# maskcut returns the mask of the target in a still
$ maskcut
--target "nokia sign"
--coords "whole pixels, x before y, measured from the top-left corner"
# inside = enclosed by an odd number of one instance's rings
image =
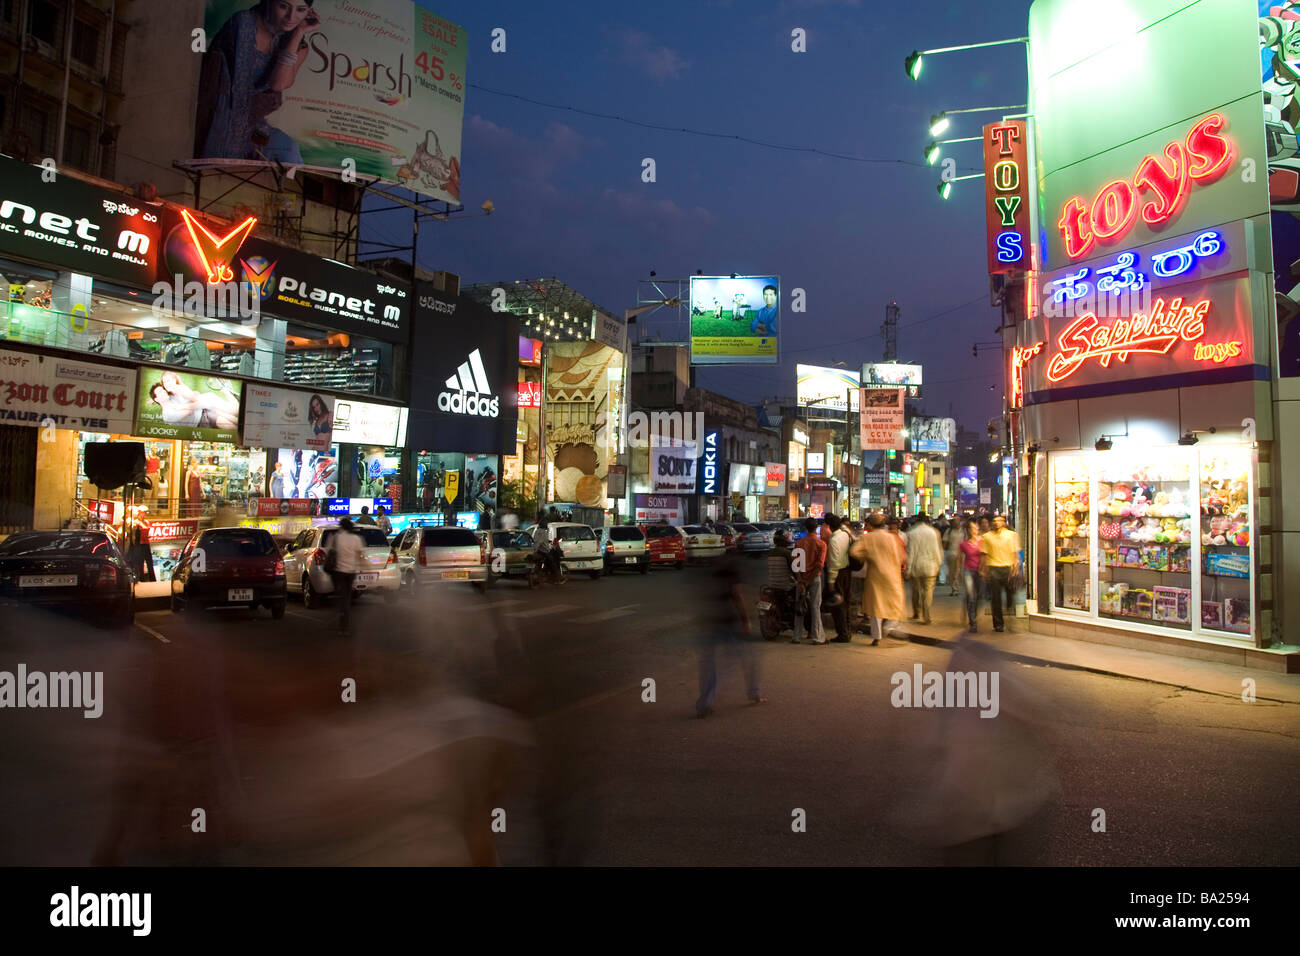
[[[715,429],[708,429],[703,432],[702,453],[699,461],[697,494],[713,496],[722,494],[721,473],[721,463],[719,447],[719,431]]]

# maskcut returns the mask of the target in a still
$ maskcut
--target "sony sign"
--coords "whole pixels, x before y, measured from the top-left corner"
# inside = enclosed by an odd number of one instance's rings
[[[703,448],[698,473],[698,484],[697,493],[703,495],[721,495],[720,475],[719,434],[718,429],[710,429],[704,433]]]

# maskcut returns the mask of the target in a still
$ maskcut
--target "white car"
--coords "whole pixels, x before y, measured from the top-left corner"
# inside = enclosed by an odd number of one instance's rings
[[[317,607],[324,596],[334,592],[333,579],[325,569],[325,553],[338,529],[337,524],[306,529],[285,547],[283,555],[287,592],[301,594],[305,608]],[[376,526],[354,526],[354,532],[361,536],[365,545],[365,557],[370,566],[356,575],[353,591],[380,590],[390,600],[396,597],[402,583],[396,561],[390,561],[391,551],[387,538]]]
[[[687,561],[708,560],[720,557],[725,554],[725,545],[721,535],[701,525],[679,527],[686,540]]]
[[[650,559],[648,552],[645,534],[636,525],[620,525],[611,527],[603,527],[596,530],[600,550],[604,557],[604,569],[607,576],[620,569],[635,570],[643,574],[648,572]]]
[[[598,540],[592,528],[585,524],[562,522],[553,522],[548,527],[551,540],[558,543],[562,551],[562,561],[567,572],[587,571],[593,579],[598,579],[604,567],[604,561]]]

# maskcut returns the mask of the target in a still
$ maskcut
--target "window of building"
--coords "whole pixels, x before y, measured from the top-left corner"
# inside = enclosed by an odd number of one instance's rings
[[[52,150],[52,128],[53,124],[50,112],[38,106],[27,104],[23,104],[21,128],[30,138],[32,148],[42,155],[49,155]]]
[[[59,35],[60,12],[59,7],[45,0],[30,0],[28,11],[28,28],[31,35],[46,43],[57,47]]]
[[[74,22],[72,40],[72,55],[73,59],[89,67],[93,70],[97,70],[99,65],[101,38],[101,33],[98,27],[77,18]]]
[[[66,130],[64,147],[63,162],[76,168],[85,170],[89,168],[91,152],[91,134],[89,130],[71,125]]]

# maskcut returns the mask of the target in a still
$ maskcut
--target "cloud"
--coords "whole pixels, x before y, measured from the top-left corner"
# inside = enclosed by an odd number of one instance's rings
[[[532,139],[474,113],[467,119],[465,136],[473,146],[463,151],[466,155],[483,157],[483,165],[490,165],[513,180],[549,194],[554,194],[558,191],[551,181],[556,172],[564,170],[585,154],[591,153],[604,145],[598,138],[584,136],[568,124],[552,123],[547,126],[540,139]]]
[[[651,77],[658,80],[677,79],[688,69],[689,63],[673,49],[667,46],[656,44],[650,35],[634,29],[627,29],[617,33],[614,38],[617,59],[638,68]]]
[[[613,215],[645,231],[660,229],[676,229],[709,226],[716,219],[710,211],[698,205],[687,209],[667,198],[653,198],[638,190],[617,190],[607,186],[601,193],[600,206]]]

